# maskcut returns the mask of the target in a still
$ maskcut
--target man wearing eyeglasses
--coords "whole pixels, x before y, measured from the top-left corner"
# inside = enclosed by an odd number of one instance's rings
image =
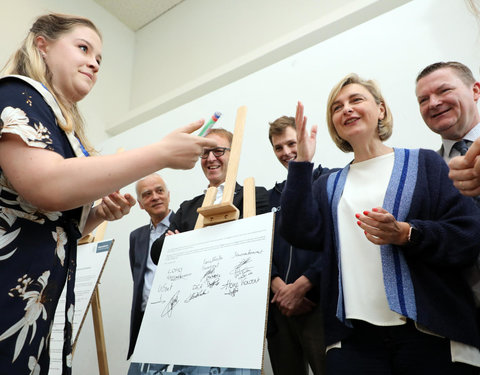
[[[217,194],[214,204],[220,203],[223,195],[224,186],[230,154],[230,149],[233,138],[233,134],[225,129],[219,128],[211,129],[206,137],[214,139],[217,143],[217,147],[210,149],[205,149],[201,157],[201,167],[208,181],[208,187],[217,187]],[[193,230],[198,216],[197,209],[202,205],[205,194],[203,193],[190,200],[184,201],[181,205],[170,225],[167,234],[173,234]],[[259,215],[270,211],[268,193],[264,187],[256,187],[256,214]],[[233,203],[240,211],[240,218],[243,218],[243,188],[237,182],[234,194]],[[165,235],[163,235],[153,243],[151,250],[151,257],[155,264],[157,264],[163,245]]]

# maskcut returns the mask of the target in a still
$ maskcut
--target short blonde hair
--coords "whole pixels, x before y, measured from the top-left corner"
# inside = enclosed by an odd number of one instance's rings
[[[384,118],[378,122],[378,134],[381,141],[387,140],[391,136],[393,128],[393,119],[391,112],[382,95],[379,86],[372,80],[365,80],[361,78],[355,73],[351,73],[338,82],[331,91],[328,98],[326,116],[328,127],[328,129],[332,139],[339,149],[345,152],[352,152],[353,150],[352,146],[345,140],[339,136],[334,126],[332,118],[332,105],[340,92],[345,86],[352,84],[358,84],[366,88],[372,95],[377,104],[383,104],[385,111]]]

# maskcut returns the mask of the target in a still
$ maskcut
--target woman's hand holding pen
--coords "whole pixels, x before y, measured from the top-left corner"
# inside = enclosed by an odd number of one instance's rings
[[[198,120],[198,121],[177,129],[166,136],[159,142],[164,154],[165,160],[164,158],[165,167],[176,169],[189,169],[194,167],[203,151],[204,148],[213,148],[217,146],[216,142],[210,138],[201,137],[191,134],[202,126],[205,120]]]
[[[297,154],[296,161],[306,161],[311,162],[315,153],[316,145],[317,125],[313,125],[309,136],[306,128],[307,118],[304,114],[304,108],[303,104],[299,101],[297,105],[295,121],[296,125],[297,137]]]

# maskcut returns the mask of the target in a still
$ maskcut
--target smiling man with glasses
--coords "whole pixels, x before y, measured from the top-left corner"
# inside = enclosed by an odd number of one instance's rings
[[[217,187],[217,195],[214,204],[220,203],[223,195],[223,191],[230,154],[230,149],[233,137],[233,133],[221,128],[216,128],[211,130],[206,137],[214,139],[217,143],[217,147],[209,149],[205,149],[200,158],[202,169],[208,181],[208,186],[205,187],[203,193],[190,200],[184,201],[181,205],[169,227],[168,234],[178,233],[188,231],[194,228],[198,216],[197,209],[202,205],[207,187]],[[264,187],[256,187],[256,214],[259,215],[270,211],[268,193]],[[243,218],[243,187],[237,183],[234,194],[233,203],[240,211],[240,218]],[[163,244],[165,234],[163,235],[153,243],[151,250],[151,258],[157,265]]]
[[[224,155],[226,151],[230,151],[232,149],[225,147],[218,147],[210,149],[205,149],[203,153],[200,157],[202,159],[206,159],[208,158],[210,153],[214,153],[212,154],[216,157],[219,157]]]
[[[230,141],[226,137],[216,134],[212,134],[207,136],[216,140],[220,146],[212,149],[205,149],[201,157],[201,163],[202,169],[209,182],[208,188],[213,186],[219,188],[218,191],[222,190],[220,194],[223,193],[223,184],[226,178],[226,174],[230,152],[230,147],[225,147],[230,145]],[[215,129],[219,131],[224,129]]]

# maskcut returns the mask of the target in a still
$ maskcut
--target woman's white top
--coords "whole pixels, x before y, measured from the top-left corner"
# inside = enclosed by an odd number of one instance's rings
[[[363,211],[370,211],[374,208],[382,206],[394,165],[394,152],[350,165],[343,193],[338,206],[338,219],[342,281],[346,318],[362,320],[378,326],[389,326],[405,324],[406,318],[390,309],[387,300],[384,284],[380,250],[380,246],[368,241],[363,231],[357,224],[356,212],[363,215]],[[480,367],[480,353],[478,349],[455,341],[450,341],[451,354],[453,362],[461,362]],[[417,329],[425,333],[435,334],[417,325]],[[334,347],[341,347],[341,342],[328,346],[327,350]]]
[[[346,318],[363,320],[372,324],[382,326],[387,326],[404,324],[406,320],[403,316],[391,310],[388,305],[384,284],[380,251],[380,246],[372,243],[366,237],[363,230],[357,223],[356,213],[363,214],[364,211],[370,211],[374,208],[383,206],[384,197],[390,180],[394,163],[394,152],[361,162],[351,164],[346,181],[343,193],[338,206],[338,219],[342,280]]]

